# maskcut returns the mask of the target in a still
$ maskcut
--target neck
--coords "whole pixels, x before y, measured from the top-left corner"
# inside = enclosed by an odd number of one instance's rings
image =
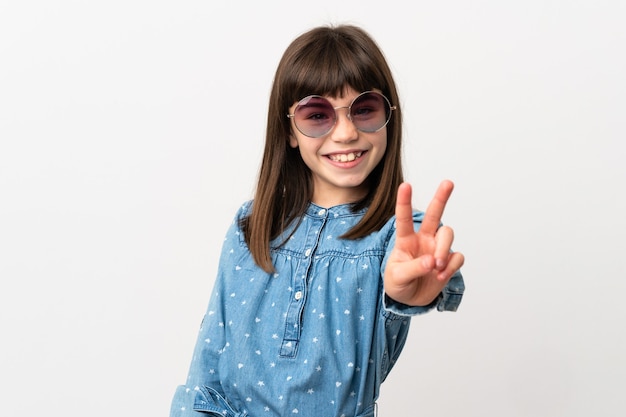
[[[364,186],[350,188],[326,190],[321,187],[316,186],[313,194],[312,203],[313,203],[321,207],[328,208],[340,205],[353,203],[358,201],[365,197],[367,190]]]

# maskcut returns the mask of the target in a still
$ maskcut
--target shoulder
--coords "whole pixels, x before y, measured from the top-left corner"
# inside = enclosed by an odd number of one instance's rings
[[[248,217],[251,211],[252,200],[244,202],[237,207],[233,216],[229,227],[228,234],[240,234],[242,230],[242,225],[247,217]]]
[[[246,201],[245,201],[241,204],[240,205],[236,211],[235,216],[235,220],[239,221],[240,220],[250,215],[252,209],[253,201],[254,200],[248,200]]]

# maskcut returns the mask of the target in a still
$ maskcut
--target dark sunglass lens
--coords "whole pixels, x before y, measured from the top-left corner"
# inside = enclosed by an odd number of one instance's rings
[[[356,98],[351,107],[351,115],[353,122],[358,129],[364,132],[374,132],[380,130],[388,122],[390,115],[390,107],[388,101],[383,95],[373,92],[368,92]]]
[[[294,122],[299,131],[305,135],[311,137],[321,137],[330,131],[334,125],[336,116],[335,111],[331,104],[324,98],[317,96],[310,96],[300,101],[295,110]]]

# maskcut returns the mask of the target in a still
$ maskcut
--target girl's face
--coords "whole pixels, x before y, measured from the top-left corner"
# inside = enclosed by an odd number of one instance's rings
[[[334,107],[346,107],[337,109],[337,120],[330,132],[319,138],[305,137],[295,126],[292,118],[290,144],[294,148],[298,148],[305,163],[312,172],[313,184],[313,203],[325,207],[354,202],[364,197],[368,190],[365,181],[382,159],[387,145],[387,131],[386,127],[372,133],[366,133],[358,130],[348,116],[347,106],[361,93],[348,87],[341,98],[325,97]],[[289,108],[289,113],[293,115],[297,102]]]

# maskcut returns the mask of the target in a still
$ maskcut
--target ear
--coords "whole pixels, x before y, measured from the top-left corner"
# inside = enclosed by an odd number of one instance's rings
[[[289,136],[289,144],[292,148],[296,148],[298,147],[298,143],[297,139],[293,133],[292,132]]]

